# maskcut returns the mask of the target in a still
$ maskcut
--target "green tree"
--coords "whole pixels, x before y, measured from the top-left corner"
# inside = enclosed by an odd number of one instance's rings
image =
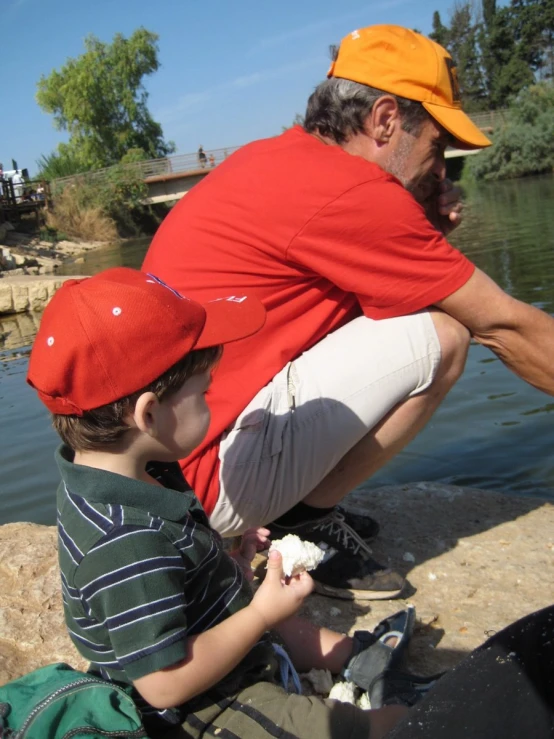
[[[174,143],[164,141],[162,128],[152,117],[147,106],[148,94],[143,85],[143,78],[155,72],[159,68],[157,35],[139,27],[128,39],[118,33],[109,45],[90,35],[85,40],[85,53],[75,59],[69,59],[61,69],[52,71],[48,77],[42,76],[38,83],[37,100],[43,110],[53,115],[56,127],[69,132],[69,142],[59,146],[59,155],[77,162],[82,171],[117,164],[129,149],[142,149],[149,158],[163,157],[175,151]]]
[[[36,162],[38,170],[37,178],[50,181],[55,179],[82,173],[85,169],[81,161],[73,157],[66,146],[60,150],[52,152],[47,155],[42,155]]]
[[[433,15],[432,26],[433,29],[429,36],[432,39],[437,43],[446,48],[448,47],[449,36],[448,35],[448,28],[442,24],[442,23],[439,11],[434,11]]]
[[[533,54],[522,39],[522,21],[521,16],[522,6],[518,6],[517,0],[509,6],[505,6],[497,9],[489,34],[489,61],[491,73],[489,80],[489,95],[492,108],[505,107],[506,101],[534,82],[534,75],[531,63]]]
[[[475,179],[493,180],[510,178],[539,173],[550,172],[554,169],[554,149],[552,145],[554,138],[554,86],[546,81],[523,89],[510,103],[507,122],[493,133],[494,145],[475,156],[467,157],[464,165],[463,178],[466,182]]]
[[[447,41],[446,47],[451,54],[457,66],[460,91],[465,109],[471,112],[487,109],[486,90],[480,56],[480,49],[478,44],[479,24],[474,20],[472,3],[468,0],[455,4],[451,17],[450,27],[441,33]]]

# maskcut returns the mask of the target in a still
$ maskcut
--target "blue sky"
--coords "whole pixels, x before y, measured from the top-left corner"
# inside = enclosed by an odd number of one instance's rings
[[[0,58],[0,162],[9,170],[12,158],[34,173],[39,155],[50,153],[66,135],[54,129],[52,117],[42,112],[35,101],[37,80],[84,51],[83,38],[91,32],[105,42],[119,32],[128,37],[140,25],[159,35],[159,71],[145,80],[151,113],[163,126],[165,138],[175,141],[179,154],[194,152],[201,143],[205,149],[229,147],[281,132],[281,126],[290,124],[296,113],[303,113],[308,95],[324,77],[329,63],[328,47],[356,28],[377,23],[395,23],[430,32],[433,10],[439,10],[444,23],[448,20],[454,2],[439,0],[334,0],[282,0],[278,3],[265,0],[105,0],[0,0],[1,53]]]

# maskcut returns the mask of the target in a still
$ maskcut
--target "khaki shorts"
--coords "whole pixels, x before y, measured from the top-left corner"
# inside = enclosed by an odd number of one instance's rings
[[[224,536],[238,535],[248,528],[271,522],[304,498],[337,464],[346,453],[362,438],[398,403],[427,389],[435,377],[440,361],[440,345],[430,313],[422,312],[408,316],[377,321],[364,317],[357,318],[331,334],[285,367],[258,393],[223,436],[220,446],[220,495],[210,520],[213,527]]]
[[[228,739],[325,739],[369,739],[371,728],[371,713],[348,703],[287,693],[278,685],[268,682],[260,682],[243,690],[232,700],[221,699],[215,704],[191,713],[181,727],[160,735],[167,739],[198,739],[209,736],[220,736]]]

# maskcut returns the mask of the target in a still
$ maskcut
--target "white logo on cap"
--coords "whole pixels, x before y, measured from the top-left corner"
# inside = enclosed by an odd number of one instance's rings
[[[244,302],[247,298],[247,296],[227,296],[229,297],[215,299],[208,302],[217,302],[224,301],[240,303]]]
[[[351,36],[352,40],[356,40],[360,38],[360,35],[358,30],[357,29],[352,32],[351,31]]]
[[[122,311],[123,310],[119,307],[114,307],[112,310],[112,312],[114,316],[118,316],[121,315]]]
[[[48,346],[52,346],[53,345],[55,340],[53,336],[49,336],[51,337],[48,337],[47,342],[46,342]]]

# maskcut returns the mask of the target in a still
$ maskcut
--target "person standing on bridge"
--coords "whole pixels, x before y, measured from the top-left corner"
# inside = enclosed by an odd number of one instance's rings
[[[200,146],[197,152],[197,156],[199,165],[202,168],[206,168],[207,158],[202,146]]]
[[[419,33],[398,26],[382,25],[358,29],[343,39],[325,79],[310,96],[303,126],[295,126],[279,136],[249,144],[233,154],[171,211],[153,240],[142,266],[199,301],[249,290],[263,300],[269,316],[262,332],[227,348],[210,389],[212,421],[206,440],[196,453],[182,462],[184,473],[209,514],[212,525],[224,535],[237,534],[252,526],[266,525],[276,537],[289,532],[330,545],[330,555],[314,572],[317,589],[330,595],[385,598],[400,594],[404,578],[376,563],[366,542],[376,531],[377,523],[337,507],[346,494],[390,460],[422,429],[463,371],[470,337],[492,349],[508,367],[534,386],[554,395],[554,319],[510,297],[444,238],[462,220],[459,192],[445,177],[445,149],[449,144],[473,150],[491,143],[462,111],[454,62],[445,49]]]

